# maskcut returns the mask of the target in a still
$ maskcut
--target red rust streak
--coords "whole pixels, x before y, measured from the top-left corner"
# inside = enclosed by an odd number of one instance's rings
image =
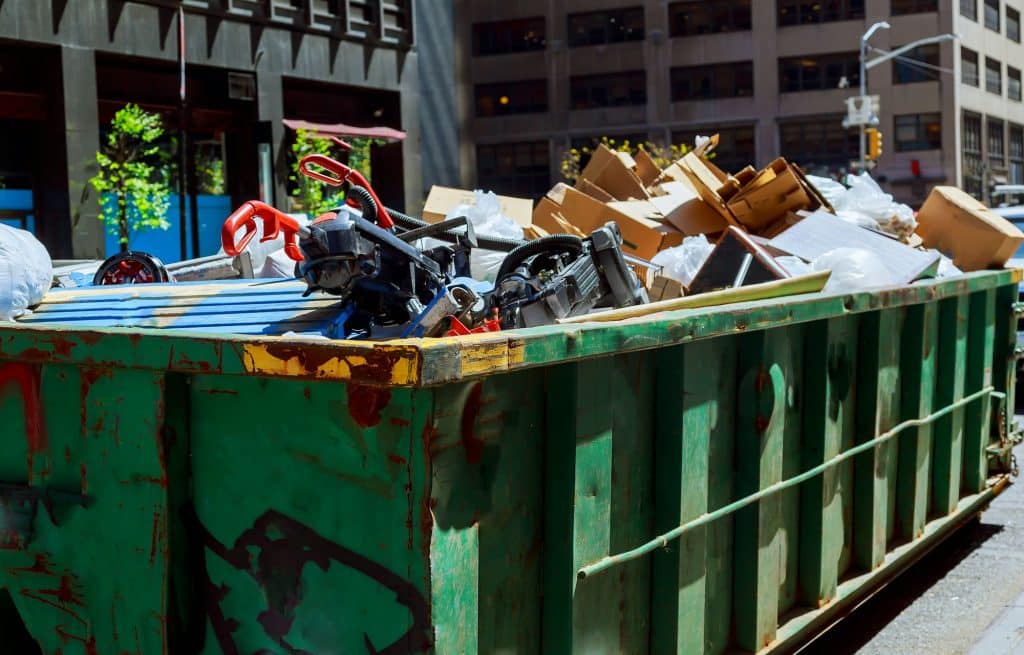
[[[86,621],[80,617],[77,613],[58,602],[52,601],[46,598],[35,595],[28,589],[22,589],[21,594],[25,597],[55,608],[75,619],[83,625],[87,625]]]
[[[15,577],[20,573],[35,573],[47,575],[55,575],[53,565],[46,554],[40,553],[35,556],[35,560],[33,566],[29,567],[11,568],[7,570]]]
[[[27,466],[28,470],[28,479],[32,479],[34,456],[45,453],[48,447],[48,441],[45,428],[39,390],[40,382],[38,368],[21,363],[9,363],[0,368],[0,389],[9,384],[15,384],[20,390],[25,426],[25,436],[28,448]]]
[[[37,592],[43,595],[55,597],[61,605],[75,605],[80,607],[84,607],[81,597],[75,592],[73,582],[70,576],[64,574],[61,578],[59,589],[41,589]]]
[[[348,396],[348,407],[351,418],[361,427],[366,428],[378,425],[381,419],[381,412],[389,403],[391,399],[391,390],[354,385],[349,385]]]
[[[59,637],[66,643],[73,640],[83,644],[85,655],[98,655],[98,651],[95,636],[85,637],[81,637],[67,633],[59,626],[57,626],[56,631]]]
[[[84,462],[80,464],[81,495],[87,495],[88,491],[87,467]]]
[[[396,454],[388,454],[388,460],[396,464],[400,465],[404,465],[408,462],[406,459]]]
[[[482,405],[481,399],[483,388],[483,383],[476,383],[470,391],[464,405],[461,421],[461,433],[467,461],[471,464],[477,464],[481,461],[484,445],[483,441],[477,435],[475,429]]]
[[[162,515],[160,511],[154,513],[152,530],[150,556],[149,558],[150,566],[153,566],[155,562],[158,543],[161,530],[161,525]]]

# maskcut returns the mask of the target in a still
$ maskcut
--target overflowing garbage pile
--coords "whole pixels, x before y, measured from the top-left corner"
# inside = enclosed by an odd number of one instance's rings
[[[305,281],[305,294],[325,294],[339,299],[331,327],[314,336],[351,339],[455,336],[564,323],[618,320],[661,312],[818,292],[841,292],[907,285],[920,280],[1003,266],[1024,240],[1024,233],[957,188],[936,187],[919,212],[894,201],[868,174],[848,177],[846,185],[830,179],[805,176],[799,167],[779,157],[765,168],[728,173],[714,165],[715,136],[664,168],[641,150],[635,157],[600,146],[573,186],[558,184],[539,200],[502,197],[489,193],[434,187],[420,219],[385,207],[367,181],[350,167],[320,154],[305,158],[300,168],[305,175],[333,186],[347,185],[346,204],[309,222],[256,201],[246,202],[224,223],[222,255],[184,264],[159,279],[291,277]],[[150,280],[135,269],[145,257],[131,252],[101,267],[96,284]],[[0,240],[0,306],[0,319],[15,318],[40,298],[23,290],[4,296],[3,244]]]

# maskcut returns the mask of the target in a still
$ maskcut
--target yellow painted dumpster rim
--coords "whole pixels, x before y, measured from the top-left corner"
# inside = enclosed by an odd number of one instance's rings
[[[142,328],[78,329],[57,324],[0,323],[0,358],[19,361],[126,367],[193,374],[248,375],[340,381],[379,387],[426,387],[527,368],[663,347],[721,336],[884,309],[924,303],[1020,283],[1022,270],[1004,269],[921,283],[899,288],[848,294],[813,294],[700,309],[680,310],[614,323],[590,323],[561,325],[443,339],[408,339],[383,342],[330,341],[285,337],[261,337]]]

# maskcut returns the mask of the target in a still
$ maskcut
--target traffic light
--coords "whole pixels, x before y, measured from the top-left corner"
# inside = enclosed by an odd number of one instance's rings
[[[882,133],[876,128],[866,128],[867,148],[867,154],[866,159],[870,161],[878,161],[883,152],[883,142]]]

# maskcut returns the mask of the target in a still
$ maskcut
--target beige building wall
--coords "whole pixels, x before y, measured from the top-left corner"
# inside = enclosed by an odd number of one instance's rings
[[[1010,41],[1006,36],[1006,6],[1024,11],[1024,0],[1000,0],[1001,34],[984,28],[984,0],[978,0],[978,22],[960,17],[960,0],[940,0],[936,12],[892,16],[890,0],[866,0],[864,19],[796,26],[778,26],[776,0],[752,1],[752,31],[670,38],[667,2],[660,0],[456,0],[462,67],[461,99],[465,117],[463,158],[467,170],[476,171],[475,144],[503,144],[541,140],[551,142],[551,182],[559,178],[558,161],[573,138],[607,135],[643,133],[666,142],[674,130],[713,130],[737,125],[756,126],[756,165],[765,165],[780,152],[779,121],[842,117],[846,98],[857,94],[857,88],[780,93],[779,58],[836,53],[857,53],[861,36],[874,21],[889,20],[893,29],[876,33],[871,45],[888,50],[937,34],[959,32],[964,46],[980,53],[981,89],[960,84],[960,44],[945,42],[940,47],[939,67],[945,70],[933,81],[893,85],[892,63],[881,64],[868,73],[868,91],[881,97],[880,128],[884,134],[885,152],[875,172],[892,192],[905,201],[919,203],[934,184],[960,184],[962,109],[1024,125],[1024,104],[1007,98],[1006,64],[1024,69],[1024,46]],[[671,102],[671,68],[753,60],[754,97]],[[647,105],[641,106],[569,111],[569,79],[572,75],[640,70],[647,71]],[[646,35],[643,41],[569,48],[567,42],[567,17],[569,13],[638,6],[644,6]],[[547,45],[544,51],[482,57],[472,57],[472,24],[537,16],[545,16]],[[474,116],[474,84],[547,79],[549,112],[486,118]],[[895,115],[937,113],[942,115],[942,149],[901,152],[895,150]],[[984,56],[994,57],[1003,63],[1003,96],[984,91]],[[915,160],[921,176],[913,175]]]

